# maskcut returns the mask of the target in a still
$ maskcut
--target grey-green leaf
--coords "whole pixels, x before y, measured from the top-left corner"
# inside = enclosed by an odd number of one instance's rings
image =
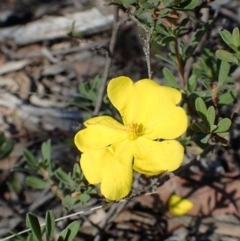
[[[222,118],[224,119],[221,119],[217,125],[218,128],[214,131],[216,133],[227,132],[229,129],[231,125],[231,120],[227,118]]]
[[[192,130],[198,133],[208,133],[208,129],[206,127],[203,123],[197,123],[199,122],[192,124],[191,127]]]
[[[219,73],[218,80],[218,85],[220,85],[220,86],[224,84],[225,80],[229,77],[228,76],[230,69],[230,64],[228,62],[222,61],[221,61]]]
[[[136,0],[121,0],[121,3],[125,6],[123,7],[127,7],[131,5],[132,4],[136,3],[138,1]]]
[[[76,199],[68,195],[67,196],[66,195],[62,201],[62,205],[68,209],[69,210],[71,210],[76,202]]]
[[[234,44],[237,48],[240,44],[240,39],[239,28],[238,27],[234,28],[232,35]]]
[[[169,43],[170,42],[172,42],[176,40],[176,37],[169,35],[168,36],[164,36],[160,41],[156,42],[161,45],[165,45]]]
[[[60,234],[58,241],[73,241],[77,234],[79,230],[80,224],[80,222],[79,221],[75,221],[71,223],[70,223]]]
[[[91,196],[85,193],[82,193],[80,196],[80,198],[81,202],[85,205],[90,199]]]
[[[55,176],[63,183],[71,186],[71,185],[75,184],[74,183],[71,177],[65,172],[60,168],[58,168],[55,172]]]
[[[50,139],[48,140],[42,144],[41,149],[43,157],[43,159],[48,161],[48,164],[51,160],[51,141]]]
[[[45,189],[50,187],[50,184],[47,182],[35,176],[29,176],[27,177],[26,177],[25,181],[27,185],[33,188],[40,189]]]
[[[209,125],[210,128],[213,124],[214,125],[216,115],[215,110],[213,106],[210,106],[207,111],[207,118]]]
[[[26,161],[27,162],[29,166],[33,167],[37,167],[38,165],[37,161],[35,157],[32,152],[28,151],[30,150],[25,149],[24,151],[23,149],[23,156],[25,157]]]
[[[12,151],[14,147],[14,145],[13,141],[9,140],[6,140],[2,145],[0,148],[0,159],[2,159],[8,156]]]
[[[141,0],[139,1],[138,2],[139,6],[144,9],[154,9],[156,7],[155,4],[152,3],[145,0]]]
[[[42,241],[41,234],[41,230],[40,225],[38,219],[35,214],[31,213],[27,213],[27,216],[26,221],[27,227],[29,227],[31,229],[32,233],[35,238],[35,241]]]
[[[238,60],[235,55],[224,50],[217,50],[216,53],[217,58],[218,58],[223,61],[229,62],[238,63]]]
[[[29,235],[27,239],[27,241],[36,241],[35,238],[35,237],[32,233],[30,234]]]
[[[197,87],[197,84],[196,77],[197,76],[193,75],[188,79],[187,84],[187,88],[190,92],[191,93],[195,91]]]
[[[185,56],[184,59],[185,61],[189,58],[191,57],[198,45],[198,44],[206,32],[210,25],[210,22],[208,22],[204,24],[195,34],[193,39],[190,44],[187,48],[185,52]]]
[[[168,68],[164,67],[163,69],[164,81],[164,85],[169,86],[174,88],[179,89],[179,86],[174,76]]]
[[[202,140],[201,138],[201,141],[202,143],[207,144],[211,136],[211,134],[206,135]]]
[[[223,105],[225,105],[230,104],[234,102],[237,96],[237,92],[236,90],[232,90],[234,91],[227,92],[223,94],[218,97],[218,104]]]
[[[184,10],[191,10],[197,7],[200,3],[200,1],[198,0],[191,0],[188,4],[184,6]]]
[[[195,107],[197,112],[199,116],[203,121],[206,124],[208,124],[207,117],[207,108],[205,103],[202,98],[198,97],[195,102]]]
[[[55,219],[52,211],[47,211],[45,219],[46,227],[46,241],[52,241],[54,237],[55,223]]]
[[[220,31],[220,34],[225,43],[229,46],[234,44],[233,41],[232,35],[231,34],[228,30],[224,29]]]

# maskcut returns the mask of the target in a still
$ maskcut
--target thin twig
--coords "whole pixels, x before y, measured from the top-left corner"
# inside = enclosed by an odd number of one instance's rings
[[[146,58],[148,73],[148,77],[150,80],[152,76],[151,65],[151,39],[154,29],[155,29],[156,21],[153,21],[152,25],[151,26],[150,30],[137,19],[133,14],[129,13],[128,14],[130,19],[131,19],[138,24],[137,25],[143,29],[146,35],[144,41],[144,45],[143,50]]]
[[[106,84],[108,78],[110,67],[112,62],[112,58],[114,50],[118,32],[119,28],[122,24],[128,20],[128,18],[123,19],[119,21],[118,8],[116,5],[114,8],[114,21],[111,38],[109,47],[109,51],[106,51],[106,62],[103,73],[101,85],[99,91],[97,100],[94,111],[93,112],[93,116],[99,115],[97,114],[99,113],[102,103],[102,102],[104,95]]]
[[[174,43],[174,47],[177,61],[179,73],[181,81],[182,89],[184,88],[185,84],[184,68],[183,63],[182,65],[182,61],[180,57],[178,45],[177,39]]]

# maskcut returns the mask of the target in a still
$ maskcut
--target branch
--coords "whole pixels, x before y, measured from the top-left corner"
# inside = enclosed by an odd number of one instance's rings
[[[136,22],[138,26],[142,28],[144,31],[146,36],[144,40],[143,38],[144,44],[143,50],[146,58],[148,73],[148,77],[150,80],[152,76],[151,65],[151,39],[154,29],[155,29],[156,21],[153,21],[152,25],[150,29],[150,30],[146,28],[146,26],[141,23],[135,16],[130,13],[128,13],[129,18]]]
[[[97,100],[94,111],[93,112],[93,116],[99,115],[98,114],[101,108],[102,102],[104,95],[106,84],[108,77],[111,64],[116,41],[119,28],[122,24],[128,20],[128,18],[126,18],[122,20],[119,21],[119,19],[118,12],[119,8],[115,6],[114,9],[114,21],[111,38],[110,42],[109,49],[110,50],[106,51],[106,63],[104,68],[104,72],[103,72],[101,85],[99,91]]]

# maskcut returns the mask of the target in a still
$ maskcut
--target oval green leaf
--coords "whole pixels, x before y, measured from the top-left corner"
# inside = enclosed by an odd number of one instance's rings
[[[231,125],[231,120],[228,118],[225,118],[221,119],[219,123],[217,125],[218,128],[214,131],[216,133],[227,132],[229,129]]]
[[[29,227],[31,229],[32,233],[35,238],[35,241],[42,241],[41,234],[41,230],[40,225],[38,219],[35,214],[31,213],[27,213],[26,223],[27,227]]]
[[[179,86],[174,76],[168,68],[164,67],[163,69],[164,81],[164,85],[169,86],[174,88],[179,89]]]
[[[25,181],[27,185],[33,188],[40,189],[45,189],[50,187],[50,184],[47,182],[35,176],[29,176],[27,177],[26,177]]]
[[[46,227],[46,241],[52,241],[54,237],[55,223],[55,219],[52,211],[47,211],[45,219]]]

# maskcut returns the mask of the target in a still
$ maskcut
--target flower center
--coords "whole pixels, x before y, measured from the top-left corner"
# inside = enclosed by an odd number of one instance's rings
[[[143,134],[143,125],[141,124],[139,124],[131,122],[127,124],[126,127],[126,131],[128,135],[128,137],[130,140],[134,140],[139,136]]]

